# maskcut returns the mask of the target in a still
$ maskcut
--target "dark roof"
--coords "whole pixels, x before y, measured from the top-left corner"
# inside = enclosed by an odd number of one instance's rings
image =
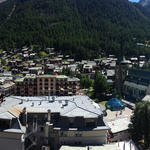
[[[120,101],[120,100],[116,98],[113,98],[109,100],[106,104],[107,105],[111,105],[113,107],[118,107],[119,105],[119,107],[124,105],[124,103]]]
[[[131,69],[133,70],[129,70],[129,76],[132,76],[130,75],[142,78],[145,78],[150,79],[150,71],[143,70],[139,69],[140,70],[135,70]]]

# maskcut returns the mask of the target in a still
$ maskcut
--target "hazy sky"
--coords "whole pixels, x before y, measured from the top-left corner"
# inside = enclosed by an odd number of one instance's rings
[[[139,2],[139,0],[128,0],[134,2]]]

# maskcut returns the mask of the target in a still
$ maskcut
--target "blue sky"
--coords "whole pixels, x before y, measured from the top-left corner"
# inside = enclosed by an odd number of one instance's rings
[[[139,0],[130,0],[128,1],[135,2],[139,2]]]

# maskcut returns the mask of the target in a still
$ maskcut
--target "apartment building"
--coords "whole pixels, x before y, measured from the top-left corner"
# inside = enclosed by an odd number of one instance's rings
[[[92,101],[89,97],[85,96],[61,96],[59,97],[53,96],[26,97],[14,96],[12,97],[6,97],[4,102],[2,103],[2,107],[5,105],[9,106],[13,112],[20,112],[19,119],[22,125],[26,126],[25,141],[31,141],[27,143],[24,147],[32,149],[41,150],[41,147],[53,150],[57,150],[63,145],[77,146],[100,145],[107,143],[107,135],[109,128],[103,120],[103,109],[99,105]]]
[[[37,94],[37,80],[36,75],[32,74],[33,75],[29,74],[22,78],[17,78],[15,81],[15,86],[16,84],[15,91],[15,95],[22,96],[36,96]]]
[[[21,78],[19,78],[15,80],[16,86],[15,91],[15,95],[20,96],[45,96],[43,95],[47,96],[52,95],[50,96],[56,95],[58,96],[77,95],[79,94],[80,84],[80,80],[77,78],[71,78],[64,75],[31,75],[31,74]]]
[[[68,81],[68,77],[67,76],[59,75],[61,76],[56,76],[56,95],[62,95],[60,96],[67,95],[68,95],[68,85],[69,87]]]
[[[56,76],[52,75],[39,75],[41,76],[37,76],[37,94],[38,96],[43,95],[48,95],[46,96],[51,95],[56,95]]]
[[[80,79],[73,77],[75,78],[68,78],[68,95],[79,95],[80,85]]]

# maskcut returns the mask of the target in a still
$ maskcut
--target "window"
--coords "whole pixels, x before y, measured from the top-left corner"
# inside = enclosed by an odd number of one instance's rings
[[[46,83],[44,84],[48,86],[48,82],[44,82]]]
[[[70,129],[72,126],[73,128],[73,123],[71,121],[69,124]]]
[[[45,82],[48,82],[48,79],[45,79]]]
[[[40,127],[40,131],[43,132],[44,131],[44,127]]]
[[[78,142],[80,141],[76,142],[75,141],[75,145],[82,145],[82,142]]]
[[[68,137],[66,136],[68,135],[63,132],[61,132],[61,136],[64,137]]]
[[[10,127],[9,128],[10,122],[9,120],[0,120],[0,128],[3,129],[9,129]]]
[[[61,132],[61,136],[63,136],[63,132]]]
[[[80,133],[75,133],[76,138],[77,137],[81,137],[83,135]]]
[[[88,122],[85,124],[87,125],[85,126],[90,128],[91,127],[95,127],[95,122]]]

